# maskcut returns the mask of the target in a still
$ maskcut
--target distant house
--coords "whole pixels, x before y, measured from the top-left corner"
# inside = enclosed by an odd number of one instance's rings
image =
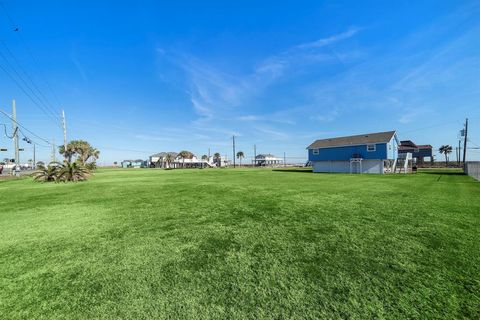
[[[171,165],[172,168],[201,168],[214,167],[214,165],[211,160],[211,159],[207,160],[203,160],[198,158],[194,155],[193,154],[192,158],[186,158],[184,159],[179,156],[177,156],[174,160]]]
[[[371,173],[382,174],[389,171],[394,172],[397,163],[399,142],[395,131],[373,133],[317,140],[307,147],[309,160],[312,164],[314,172],[364,173]]]
[[[253,165],[256,166],[272,166],[279,165],[283,163],[283,160],[280,158],[278,158],[271,154],[258,154],[260,155],[256,155],[254,160],[253,161]]]
[[[220,158],[211,157],[209,158],[209,162],[213,164],[218,167],[227,167],[229,166],[231,161],[229,160],[227,156],[220,156]]]
[[[430,145],[416,145],[413,141],[409,140],[404,140],[400,142],[399,150],[398,151],[400,155],[408,153],[411,153],[415,163],[424,163],[426,157],[431,163],[433,160],[433,147]]]
[[[150,167],[164,168],[168,168],[171,164],[172,163],[168,164],[166,161],[166,158],[169,153],[171,156],[172,161],[177,158],[178,154],[177,152],[160,152],[149,157],[149,163]]]
[[[139,159],[135,160],[123,160],[121,163],[121,167],[124,168],[143,168],[147,167],[147,161]]]

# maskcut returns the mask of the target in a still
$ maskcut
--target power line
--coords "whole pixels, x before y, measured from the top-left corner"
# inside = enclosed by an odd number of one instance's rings
[[[98,148],[103,149],[115,151],[136,152],[134,153],[154,153],[159,151],[146,150],[134,150],[130,149],[114,148],[110,147],[98,146]]]
[[[47,108],[55,117],[59,122],[60,119],[55,111],[55,109],[43,92],[42,92],[36,84],[33,79],[30,75],[20,63],[19,61],[12,52],[4,41],[0,41],[5,48],[6,50],[18,67],[24,74],[31,84],[33,86],[43,99],[43,102],[37,95],[37,99],[42,102],[43,105],[47,107]],[[15,69],[9,64],[10,66],[15,72],[19,77],[23,79]],[[8,61],[4,55],[0,53],[4,59],[8,62]],[[30,91],[34,92],[30,87]],[[25,80],[24,83],[26,84]]]
[[[460,123],[459,120],[454,120],[456,121],[450,121],[433,125],[424,127],[411,130],[403,131],[402,130],[402,134],[414,132],[423,130],[447,125],[450,124]]]
[[[15,122],[18,126],[22,128],[37,138],[41,140],[49,145],[51,145],[51,143],[47,140],[41,137],[33,132],[17,121],[15,120],[9,115],[5,112],[1,110],[0,111],[0,112],[6,116],[11,120]]]
[[[8,135],[7,130],[6,124],[0,123],[0,126],[1,124],[4,128],[4,133],[7,138],[12,139],[13,139],[16,133],[16,129],[13,133],[12,136]]]
[[[22,130],[20,128],[19,131],[22,135],[24,137],[24,141],[25,141],[30,144],[31,143],[32,143],[39,146],[47,148],[50,148],[50,146],[48,145],[41,144],[33,140],[26,136]]]
[[[49,110],[47,105],[43,102],[35,92],[28,84],[25,80],[19,73],[8,61],[3,54],[3,53],[0,52],[0,56],[2,56],[9,66],[15,73],[17,76],[30,91],[30,92],[39,102],[43,104],[43,107],[38,104],[32,97],[29,93],[28,96],[36,106],[40,108],[50,119],[54,121],[55,124],[58,124],[58,119],[55,118],[55,114],[50,110]],[[26,95],[27,93],[26,91],[19,82],[15,80],[15,78],[2,66],[0,66],[7,74],[17,85]]]
[[[7,69],[5,69],[0,63],[0,69],[2,69],[12,80],[30,100],[44,112],[45,112],[46,115],[50,116],[50,119],[54,121],[54,123],[58,124],[56,120],[49,114],[46,112],[44,108],[35,101],[32,97],[23,87],[10,73]]]
[[[19,32],[19,30],[18,26],[13,19],[9,12],[4,5],[2,1],[0,1],[0,5],[11,24],[14,29],[13,30],[16,34],[22,43],[33,62],[39,72],[40,75],[51,92],[53,96],[57,103],[61,106],[63,105],[59,99],[55,91],[44,74],[42,69],[40,67],[38,61],[34,55],[32,50],[30,48],[27,43],[24,39],[21,32]]]

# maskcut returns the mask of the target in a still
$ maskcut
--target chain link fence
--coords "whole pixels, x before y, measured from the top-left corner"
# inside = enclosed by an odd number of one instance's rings
[[[480,180],[480,161],[475,161],[477,162],[466,162],[464,166],[464,169],[465,173],[474,178],[477,180]]]

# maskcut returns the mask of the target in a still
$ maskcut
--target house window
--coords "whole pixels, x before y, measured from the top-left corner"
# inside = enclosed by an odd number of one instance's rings
[[[367,150],[368,152],[372,152],[376,151],[376,145],[374,144],[368,144],[367,146]]]
[[[318,155],[319,153],[319,149],[313,149],[313,153],[314,155]]]

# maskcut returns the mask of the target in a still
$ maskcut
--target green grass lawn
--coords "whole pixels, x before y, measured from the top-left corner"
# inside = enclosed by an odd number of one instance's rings
[[[100,170],[89,182],[62,184],[40,184],[27,179],[0,182],[0,319],[138,319],[153,318],[280,319],[284,318],[373,319],[480,319],[480,183],[456,172],[430,171],[413,175],[352,175],[246,169],[170,170]]]

